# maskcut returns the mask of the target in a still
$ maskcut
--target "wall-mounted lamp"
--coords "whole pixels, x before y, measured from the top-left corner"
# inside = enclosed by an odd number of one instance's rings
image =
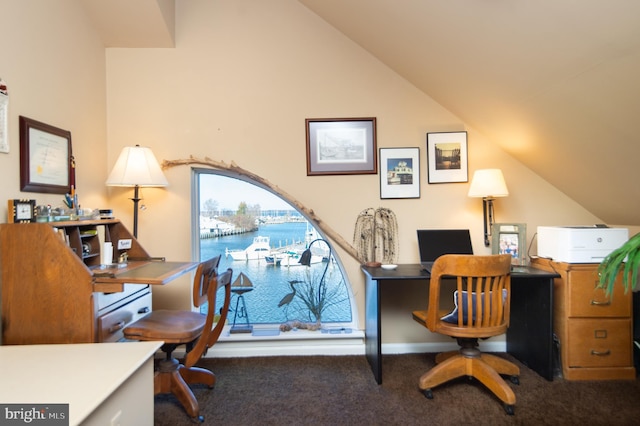
[[[469,197],[481,197],[483,201],[484,233],[484,242],[485,246],[489,246],[490,242],[489,238],[493,222],[493,200],[498,197],[504,197],[508,196],[508,190],[502,173],[500,169],[484,169],[475,171],[472,180],[468,194]]]
[[[139,192],[139,187],[161,187],[168,186],[168,182],[165,177],[153,153],[150,148],[137,145],[134,147],[124,147],[120,155],[106,182],[106,186],[117,186],[134,187],[134,197],[130,199],[134,202],[133,231],[133,236],[137,238]]]

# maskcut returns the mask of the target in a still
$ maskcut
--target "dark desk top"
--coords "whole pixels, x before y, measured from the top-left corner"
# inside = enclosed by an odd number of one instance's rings
[[[373,280],[426,280],[430,279],[430,274],[422,269],[421,264],[399,264],[397,268],[392,270],[388,270],[378,267],[361,266],[361,270]],[[558,274],[530,267],[517,266],[512,268],[511,276],[519,278],[544,278],[559,277]]]

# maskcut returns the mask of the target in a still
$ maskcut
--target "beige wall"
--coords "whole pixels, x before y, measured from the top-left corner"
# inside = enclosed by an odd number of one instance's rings
[[[429,185],[426,181],[426,132],[467,130],[469,134],[469,176],[477,168],[502,167],[511,195],[496,202],[496,221],[528,223],[530,240],[538,225],[591,224],[599,220],[517,162],[493,144],[294,0],[201,0],[177,1],[175,49],[107,49],[106,56],[74,1],[56,2],[55,8],[46,1],[11,2],[0,0],[9,16],[21,17],[0,28],[2,38],[16,40],[8,45],[0,63],[0,73],[11,89],[11,154],[0,154],[0,165],[6,185],[0,189],[5,198],[30,197],[55,201],[60,197],[18,193],[17,115],[26,115],[71,130],[78,163],[78,183],[84,203],[100,208],[106,192],[111,207],[127,226],[131,224],[131,189],[104,187],[103,183],[122,147],[133,144],[149,145],[160,160],[205,157],[240,165],[279,186],[317,214],[329,226],[350,242],[358,213],[369,207],[387,207],[396,212],[400,235],[399,263],[417,262],[416,228],[469,227],[477,254],[491,252],[482,243],[481,200],[467,198],[468,183]],[[378,175],[306,177],[304,118],[377,116],[379,147],[420,147],[421,173],[421,199],[380,200]],[[139,237],[142,244],[151,254],[176,259],[191,259],[191,170],[184,166],[165,171],[171,185],[166,189],[143,189],[147,209],[140,213]],[[389,297],[384,306],[384,342],[418,342],[429,338],[411,319],[410,311],[425,304],[412,294]],[[154,290],[155,307],[185,307],[189,305],[188,280]],[[355,293],[363,327],[363,278],[356,261],[338,249]]]
[[[0,38],[3,42],[0,57],[0,76],[7,83],[9,91],[9,154],[0,153],[0,172],[2,179],[0,190],[0,220],[6,221],[7,199],[20,198],[36,199],[39,204],[50,204],[55,207],[61,205],[62,195],[52,195],[20,192],[20,182],[19,115],[25,116],[71,132],[73,152],[77,160],[77,179],[80,201],[83,207],[98,208],[106,204],[106,190],[104,186],[107,171],[106,148],[106,122],[105,53],[101,41],[87,20],[83,10],[75,0],[56,1],[40,0],[17,1],[9,0],[0,0],[3,22],[0,26]]]

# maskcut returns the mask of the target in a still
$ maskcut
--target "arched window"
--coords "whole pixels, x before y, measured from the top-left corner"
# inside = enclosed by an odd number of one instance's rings
[[[194,169],[194,220],[194,249],[201,260],[221,254],[220,270],[232,268],[237,281],[227,320],[239,326],[248,322],[256,329],[278,328],[281,324],[298,322],[308,324],[320,323],[323,330],[354,328],[355,315],[352,290],[340,260],[320,231],[312,226],[305,215],[269,189],[232,172],[206,169]],[[299,261],[302,255],[308,248],[311,254],[308,267]],[[250,289],[236,288],[242,284]]]

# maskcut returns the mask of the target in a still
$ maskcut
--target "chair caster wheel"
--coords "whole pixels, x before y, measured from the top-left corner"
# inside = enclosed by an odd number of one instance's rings
[[[513,375],[515,376],[510,376],[510,380],[513,384],[518,385],[520,384],[519,380],[519,376],[517,376]]]
[[[431,389],[425,389],[423,392],[423,393],[427,399],[433,399],[433,393]]]
[[[509,405],[505,404],[504,406],[505,412],[509,415],[514,415],[514,405]]]

